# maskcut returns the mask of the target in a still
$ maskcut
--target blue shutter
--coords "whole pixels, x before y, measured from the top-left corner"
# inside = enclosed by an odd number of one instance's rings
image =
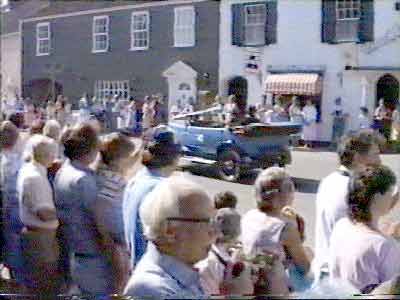
[[[359,24],[359,39],[361,43],[366,42],[373,41],[374,39],[374,0],[361,0],[361,14]]]
[[[325,43],[335,43],[336,41],[336,0],[322,0],[322,25],[321,32],[322,42]]]
[[[278,18],[277,9],[277,1],[275,0],[271,0],[273,1],[268,1],[266,4],[266,18],[265,39],[265,43],[266,45],[271,44],[273,44],[277,42],[277,16]]]
[[[241,46],[243,45],[244,39],[244,12],[243,5],[241,4],[233,4],[232,7],[232,45]]]

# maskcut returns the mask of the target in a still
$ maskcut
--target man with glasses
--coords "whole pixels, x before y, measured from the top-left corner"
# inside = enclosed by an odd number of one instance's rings
[[[207,257],[209,251],[215,240],[215,230],[213,220],[215,213],[212,201],[200,186],[181,177],[173,176],[163,181],[148,195],[148,199],[143,204],[140,210],[144,233],[149,242],[146,252],[138,264],[125,289],[125,295],[141,298],[162,299],[169,297],[173,297],[197,299],[206,295],[201,286],[199,275],[194,266],[197,262]]]

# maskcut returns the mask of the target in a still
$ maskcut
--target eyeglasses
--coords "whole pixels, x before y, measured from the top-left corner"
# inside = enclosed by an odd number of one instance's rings
[[[167,218],[168,221],[178,221],[183,222],[200,223],[207,224],[212,226],[216,225],[215,224],[214,218],[188,218],[174,217],[170,217],[172,218]]]
[[[291,193],[296,191],[296,189],[294,183],[290,180],[286,180],[282,182],[280,187],[279,188],[269,189],[264,188],[262,191],[262,193],[268,194],[277,193]]]

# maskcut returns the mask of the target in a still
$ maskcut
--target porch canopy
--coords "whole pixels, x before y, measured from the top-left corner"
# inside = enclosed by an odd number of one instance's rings
[[[288,74],[276,74],[268,75],[265,84],[265,92],[267,93],[280,94],[284,95],[284,94],[307,95],[312,96],[321,94],[322,88],[322,82],[321,78],[319,74],[311,73],[290,73]]]

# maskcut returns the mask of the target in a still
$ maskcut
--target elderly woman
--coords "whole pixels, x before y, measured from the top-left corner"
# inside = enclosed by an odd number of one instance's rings
[[[107,245],[104,259],[108,259],[104,263],[109,265],[109,269],[108,274],[113,274],[112,283],[112,290],[103,291],[106,295],[113,293],[117,294],[121,292],[128,278],[129,272],[129,259],[127,255],[127,248],[124,237],[124,232],[122,216],[122,204],[123,192],[127,182],[124,176],[128,168],[132,168],[139,156],[137,151],[134,156],[135,145],[129,138],[119,133],[113,133],[104,137],[100,154],[101,159],[97,168],[97,177],[98,197],[96,207],[96,223],[104,245]]]
[[[19,217],[19,211],[16,184],[17,176],[22,164],[22,155],[18,148],[19,132],[16,126],[11,121],[3,121],[0,126],[0,147],[1,151],[0,160],[0,180],[2,191],[3,203],[3,217],[5,245],[5,264],[11,271],[11,275],[16,279],[19,284],[23,284],[21,257],[19,239],[19,234],[22,228],[22,224]]]
[[[244,253],[249,256],[254,256],[266,252],[275,255],[286,267],[291,277],[287,281],[287,288],[300,289],[305,288],[298,281],[304,279],[310,268],[310,261],[303,246],[304,234],[304,224],[301,217],[296,214],[289,208],[292,203],[295,190],[294,185],[289,175],[284,169],[276,167],[272,167],[263,171],[256,179],[255,186],[257,205],[257,209],[251,210],[244,215],[241,225],[242,231],[241,240],[243,244]]]
[[[400,256],[400,246],[395,240],[382,233],[378,227],[380,219],[389,212],[395,206],[399,199],[399,194],[394,173],[388,168],[384,166],[375,166],[354,174],[350,181],[348,199],[348,217],[341,219],[335,226],[331,238],[329,267],[331,280],[340,279],[348,281],[362,293],[368,293],[379,284],[391,279],[400,272],[400,264],[397,263]]]
[[[53,192],[47,177],[47,169],[53,162],[57,155],[57,144],[51,139],[47,137],[39,135],[34,135],[29,141],[31,151],[30,156],[31,160],[21,168],[18,178],[17,185],[18,197],[20,209],[20,218],[24,226],[21,235],[21,244],[24,257],[24,272],[26,284],[31,293],[47,295],[50,294],[54,296],[58,293],[58,246],[56,238],[56,230],[59,224],[57,219],[53,196]]]
[[[97,189],[95,173],[89,167],[97,158],[100,143],[96,130],[84,122],[71,129],[63,138],[64,153],[67,159],[57,173],[54,184],[55,192],[55,202],[60,223],[62,249],[61,268],[65,274],[66,283],[70,284],[71,276],[82,292],[91,295],[101,294],[104,289],[104,270],[108,270],[103,258],[105,246],[99,245],[99,234],[95,219],[95,215],[97,199]]]

